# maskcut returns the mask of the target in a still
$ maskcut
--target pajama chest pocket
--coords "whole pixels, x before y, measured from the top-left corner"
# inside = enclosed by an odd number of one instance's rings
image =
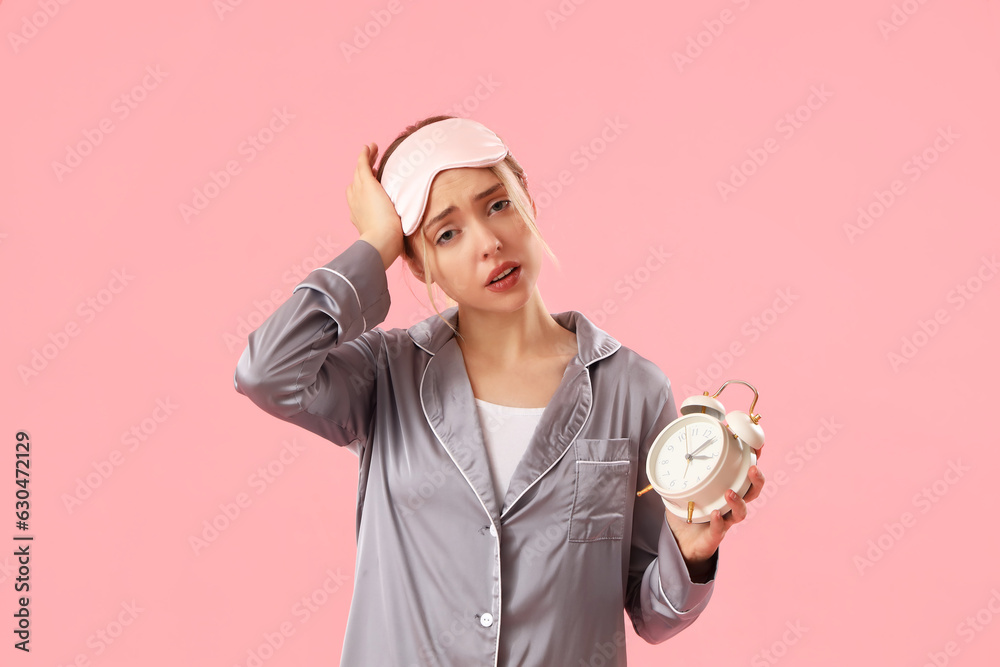
[[[576,447],[577,454],[573,503],[571,511],[568,540],[572,542],[587,542],[603,540],[619,540],[623,538],[631,464],[629,458],[629,440],[624,438],[597,440],[577,440]]]

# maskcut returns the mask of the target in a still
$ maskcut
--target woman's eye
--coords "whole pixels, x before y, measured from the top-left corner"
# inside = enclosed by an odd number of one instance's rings
[[[490,210],[493,212],[497,213],[509,207],[511,203],[510,200],[498,200],[491,205]],[[445,244],[451,240],[452,240],[453,236],[447,236],[450,234],[455,234],[455,230],[447,230],[439,236],[435,243],[439,245]],[[498,209],[498,205],[501,207]]]

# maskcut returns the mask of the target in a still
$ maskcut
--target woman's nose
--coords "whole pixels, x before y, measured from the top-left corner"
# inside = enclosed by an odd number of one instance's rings
[[[501,245],[499,238],[493,231],[488,223],[479,222],[476,226],[478,230],[480,247],[484,255],[489,255],[496,251]]]

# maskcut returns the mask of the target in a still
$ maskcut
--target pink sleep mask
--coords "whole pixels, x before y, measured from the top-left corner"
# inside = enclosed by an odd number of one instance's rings
[[[392,202],[401,220],[404,235],[409,236],[415,232],[424,214],[433,178],[442,170],[464,167],[487,167],[501,162],[509,152],[508,148],[496,134],[477,121],[463,118],[450,118],[425,125],[411,134],[399,144],[386,161],[382,174],[381,183]]]

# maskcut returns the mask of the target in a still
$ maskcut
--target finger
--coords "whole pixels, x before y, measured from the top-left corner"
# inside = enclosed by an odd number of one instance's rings
[[[746,502],[741,498],[732,490],[727,490],[726,495],[727,504],[732,508],[730,524],[738,523],[746,518],[748,512]]]
[[[762,454],[762,452],[764,445],[762,444],[760,448],[756,450],[756,458],[759,460]]]
[[[367,165],[369,161],[369,145],[366,144],[360,152],[357,159],[355,172],[356,176],[363,171],[363,165]]]
[[[722,518],[722,514],[720,510],[714,510],[710,516],[709,529],[709,535],[712,545],[717,548],[724,536],[727,529],[726,525],[726,521]]]
[[[756,465],[755,466],[751,466],[748,472],[748,476],[751,482],[751,485],[747,492],[743,497],[744,501],[748,502],[753,500],[760,495],[765,479],[763,474]]]
[[[372,141],[371,145],[370,161],[370,165],[373,171],[374,171],[378,153],[378,148],[377,143],[373,142]]]
[[[373,157],[371,150],[372,144],[367,144],[359,157],[356,169],[355,180],[359,182],[374,178],[372,163]]]

